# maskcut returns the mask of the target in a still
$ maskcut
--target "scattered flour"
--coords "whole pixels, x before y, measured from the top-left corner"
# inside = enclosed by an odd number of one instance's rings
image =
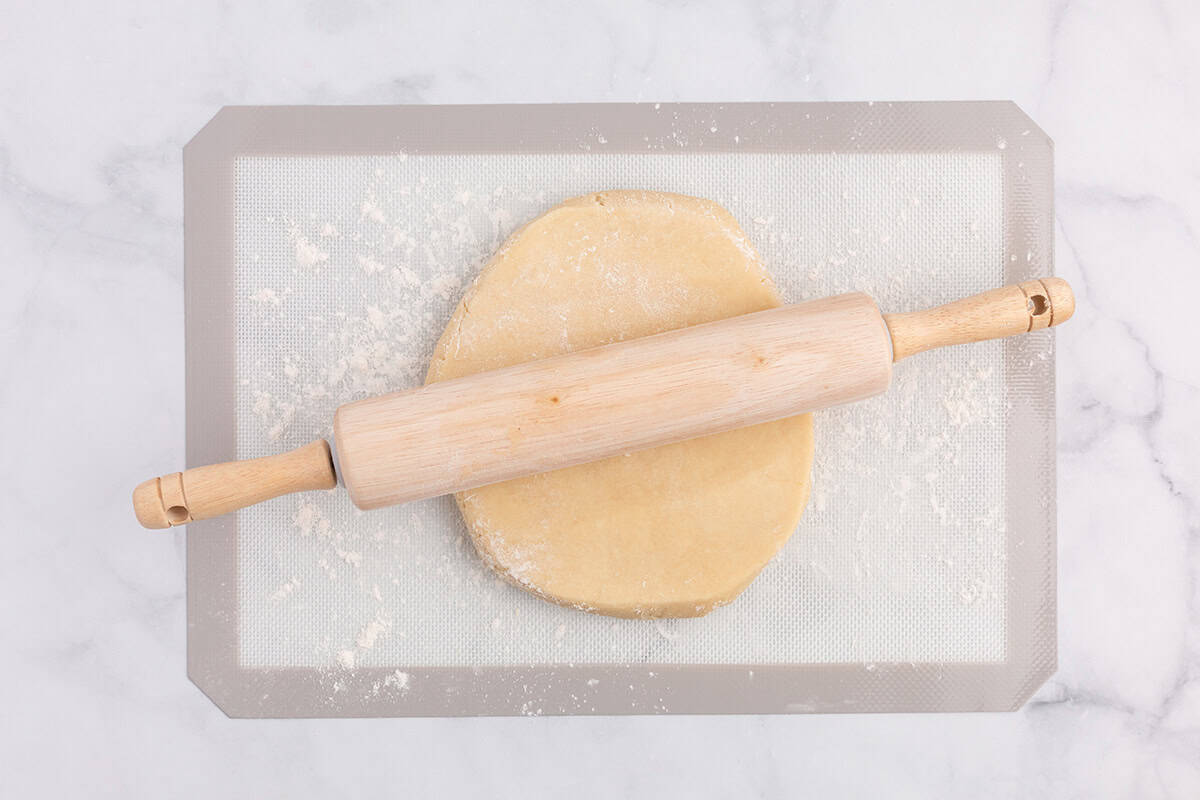
[[[421,384],[436,335],[477,270],[515,227],[552,202],[505,186],[441,189],[440,203],[417,202],[434,184],[421,179],[398,187],[379,174],[377,182],[344,218],[294,220],[280,214],[277,224],[287,233],[295,281],[240,288],[256,323],[275,324],[263,336],[280,342],[273,359],[241,372],[249,382],[245,392],[257,435],[271,453],[330,433],[331,409],[345,402]],[[819,456],[804,529],[813,540],[785,548],[776,563],[796,563],[821,585],[862,597],[874,593],[902,604],[920,590],[921,572],[904,573],[908,560],[889,555],[923,547],[922,558],[936,566],[938,601],[972,608],[1004,602],[1004,553],[980,552],[979,541],[991,542],[1003,525],[1002,503],[985,498],[975,505],[955,502],[956,491],[972,486],[953,477],[975,458],[979,429],[1000,417],[1005,399],[993,356],[982,354],[973,363],[954,362],[932,380],[913,365],[897,366],[891,398],[821,413],[817,423]],[[453,552],[435,561],[391,565],[401,544],[430,533],[422,527],[377,529],[367,518],[338,516],[336,499],[313,495],[297,499],[290,524],[318,568],[314,574],[363,599],[322,654],[348,670],[402,638],[404,588],[390,588],[386,602],[379,583],[396,587],[421,573],[465,608],[477,599],[505,592],[460,536]],[[925,191],[898,191],[895,221],[885,226],[866,218],[831,233],[803,226],[770,205],[739,201],[738,217],[751,222],[745,247],[757,246],[777,268],[790,300],[845,291],[868,290],[886,312],[911,306],[914,286],[939,285],[935,267],[905,256],[907,226],[938,198]],[[543,628],[546,642],[565,651],[581,641],[621,642],[622,627],[601,620]],[[356,287],[348,302],[301,315],[302,282],[316,277]],[[484,637],[501,645],[528,627],[505,607],[504,614],[481,617],[481,626],[504,634]],[[888,514],[857,514],[844,526],[846,498],[873,492],[887,496]],[[693,643],[686,624],[654,622],[660,651],[682,650]],[[887,451],[911,456],[913,467],[893,472],[861,454]],[[961,226],[970,241],[986,241],[992,221],[979,213]],[[290,578],[269,595],[277,603],[297,603],[298,578]],[[829,195],[828,202],[854,208],[862,188],[850,185]],[[380,685],[406,691],[410,676],[398,670]],[[305,600],[314,587],[305,575]],[[410,204],[427,210],[409,215]]]
[[[357,258],[357,262],[368,275],[380,273],[387,269],[386,265],[375,259],[369,256],[359,255]]]
[[[672,623],[668,620],[659,620],[657,619],[653,621],[654,627],[659,636],[669,642],[674,642],[680,639],[682,635],[678,629],[672,626]]]
[[[373,648],[379,636],[385,632],[391,625],[390,620],[382,618],[377,618],[369,623],[361,630],[356,638],[356,645],[362,649],[369,649]]]
[[[256,303],[276,306],[280,305],[281,301],[275,290],[268,288],[262,288],[251,295],[251,299]]]
[[[362,560],[362,554],[357,551],[350,551],[339,548],[335,548],[336,555],[352,567],[357,567],[361,566]]]
[[[308,536],[315,533],[319,536],[326,537],[331,535],[331,523],[317,504],[310,500],[302,500],[292,519],[293,527],[301,536]]]
[[[385,218],[381,209],[377,206],[373,200],[365,200],[361,206],[361,214],[366,217],[376,222],[384,222]]]
[[[407,692],[411,686],[411,675],[397,668],[395,671],[386,676],[383,680],[383,686],[402,692]]]
[[[294,248],[296,262],[300,267],[311,268],[329,260],[329,254],[315,245],[305,237],[297,235],[294,240]]]

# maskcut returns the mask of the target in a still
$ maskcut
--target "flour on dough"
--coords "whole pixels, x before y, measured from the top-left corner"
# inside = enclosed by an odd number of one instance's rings
[[[456,498],[479,555],[508,580],[549,600],[593,612],[626,617],[680,617],[701,615],[737,596],[787,540],[799,520],[809,494],[813,444],[810,414],[470,490]],[[610,191],[571,199],[516,231],[486,266],[459,305],[436,347],[426,382],[434,382],[777,306],[781,302],[761,262],[731,214],[712,202],[680,195],[635,191]]]

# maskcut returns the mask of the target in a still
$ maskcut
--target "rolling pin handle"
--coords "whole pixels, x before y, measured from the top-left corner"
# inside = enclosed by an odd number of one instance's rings
[[[1006,337],[1059,325],[1069,319],[1074,313],[1075,303],[1073,293],[1068,283],[1061,278],[1042,278],[1002,287],[934,308],[914,312],[883,315],[892,339],[894,363],[910,355],[934,348]]]
[[[317,440],[298,449],[278,455],[200,467],[149,479],[136,487],[132,497],[135,514],[140,524],[149,529],[163,529],[221,515],[288,493],[335,488],[336,476],[329,445],[325,440]]]

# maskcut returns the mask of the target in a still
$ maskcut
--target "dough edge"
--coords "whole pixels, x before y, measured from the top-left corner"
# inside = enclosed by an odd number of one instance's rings
[[[786,544],[802,517],[811,495],[811,476],[813,457],[813,430],[811,413],[754,426],[764,428],[783,425],[795,426],[804,454],[803,474],[806,478],[798,485],[794,511],[769,558],[741,576],[725,595],[714,599],[686,598],[631,608],[564,593],[551,593],[523,576],[515,573],[493,552],[484,520],[473,512],[469,498],[473,492],[457,493],[455,499],[478,556],[505,581],[546,601],[588,612],[622,618],[681,618],[702,616],[737,599]],[[504,259],[517,241],[533,227],[551,223],[557,214],[591,205],[619,207],[648,203],[662,204],[673,210],[708,217],[718,224],[762,271],[764,285],[776,306],[782,304],[778,292],[738,222],[728,210],[713,201],[686,195],[646,190],[604,190],[574,197],[557,204],[513,231],[472,280],[435,345],[425,380],[427,384],[455,376],[442,376],[461,335],[463,323],[469,314],[472,299],[481,291],[485,291],[494,273],[492,267]],[[663,447],[686,446],[690,442],[681,442]],[[704,439],[726,436],[720,432]]]

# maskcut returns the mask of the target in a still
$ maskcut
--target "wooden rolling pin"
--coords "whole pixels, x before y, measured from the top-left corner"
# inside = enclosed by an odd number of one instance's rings
[[[931,348],[1004,337],[1061,324],[1074,313],[1074,296],[1065,280],[1049,278],[1007,286],[925,311],[882,315],[870,296],[852,293],[759,312],[461,378],[344,405],[335,412],[334,432],[341,477],[356,505],[365,510],[440,495],[856,401],[882,392],[889,386],[892,362]],[[338,478],[330,445],[321,440],[277,456],[196,468],[143,482],[132,494],[137,519],[147,528],[162,528],[216,516],[287,493],[335,487]]]

